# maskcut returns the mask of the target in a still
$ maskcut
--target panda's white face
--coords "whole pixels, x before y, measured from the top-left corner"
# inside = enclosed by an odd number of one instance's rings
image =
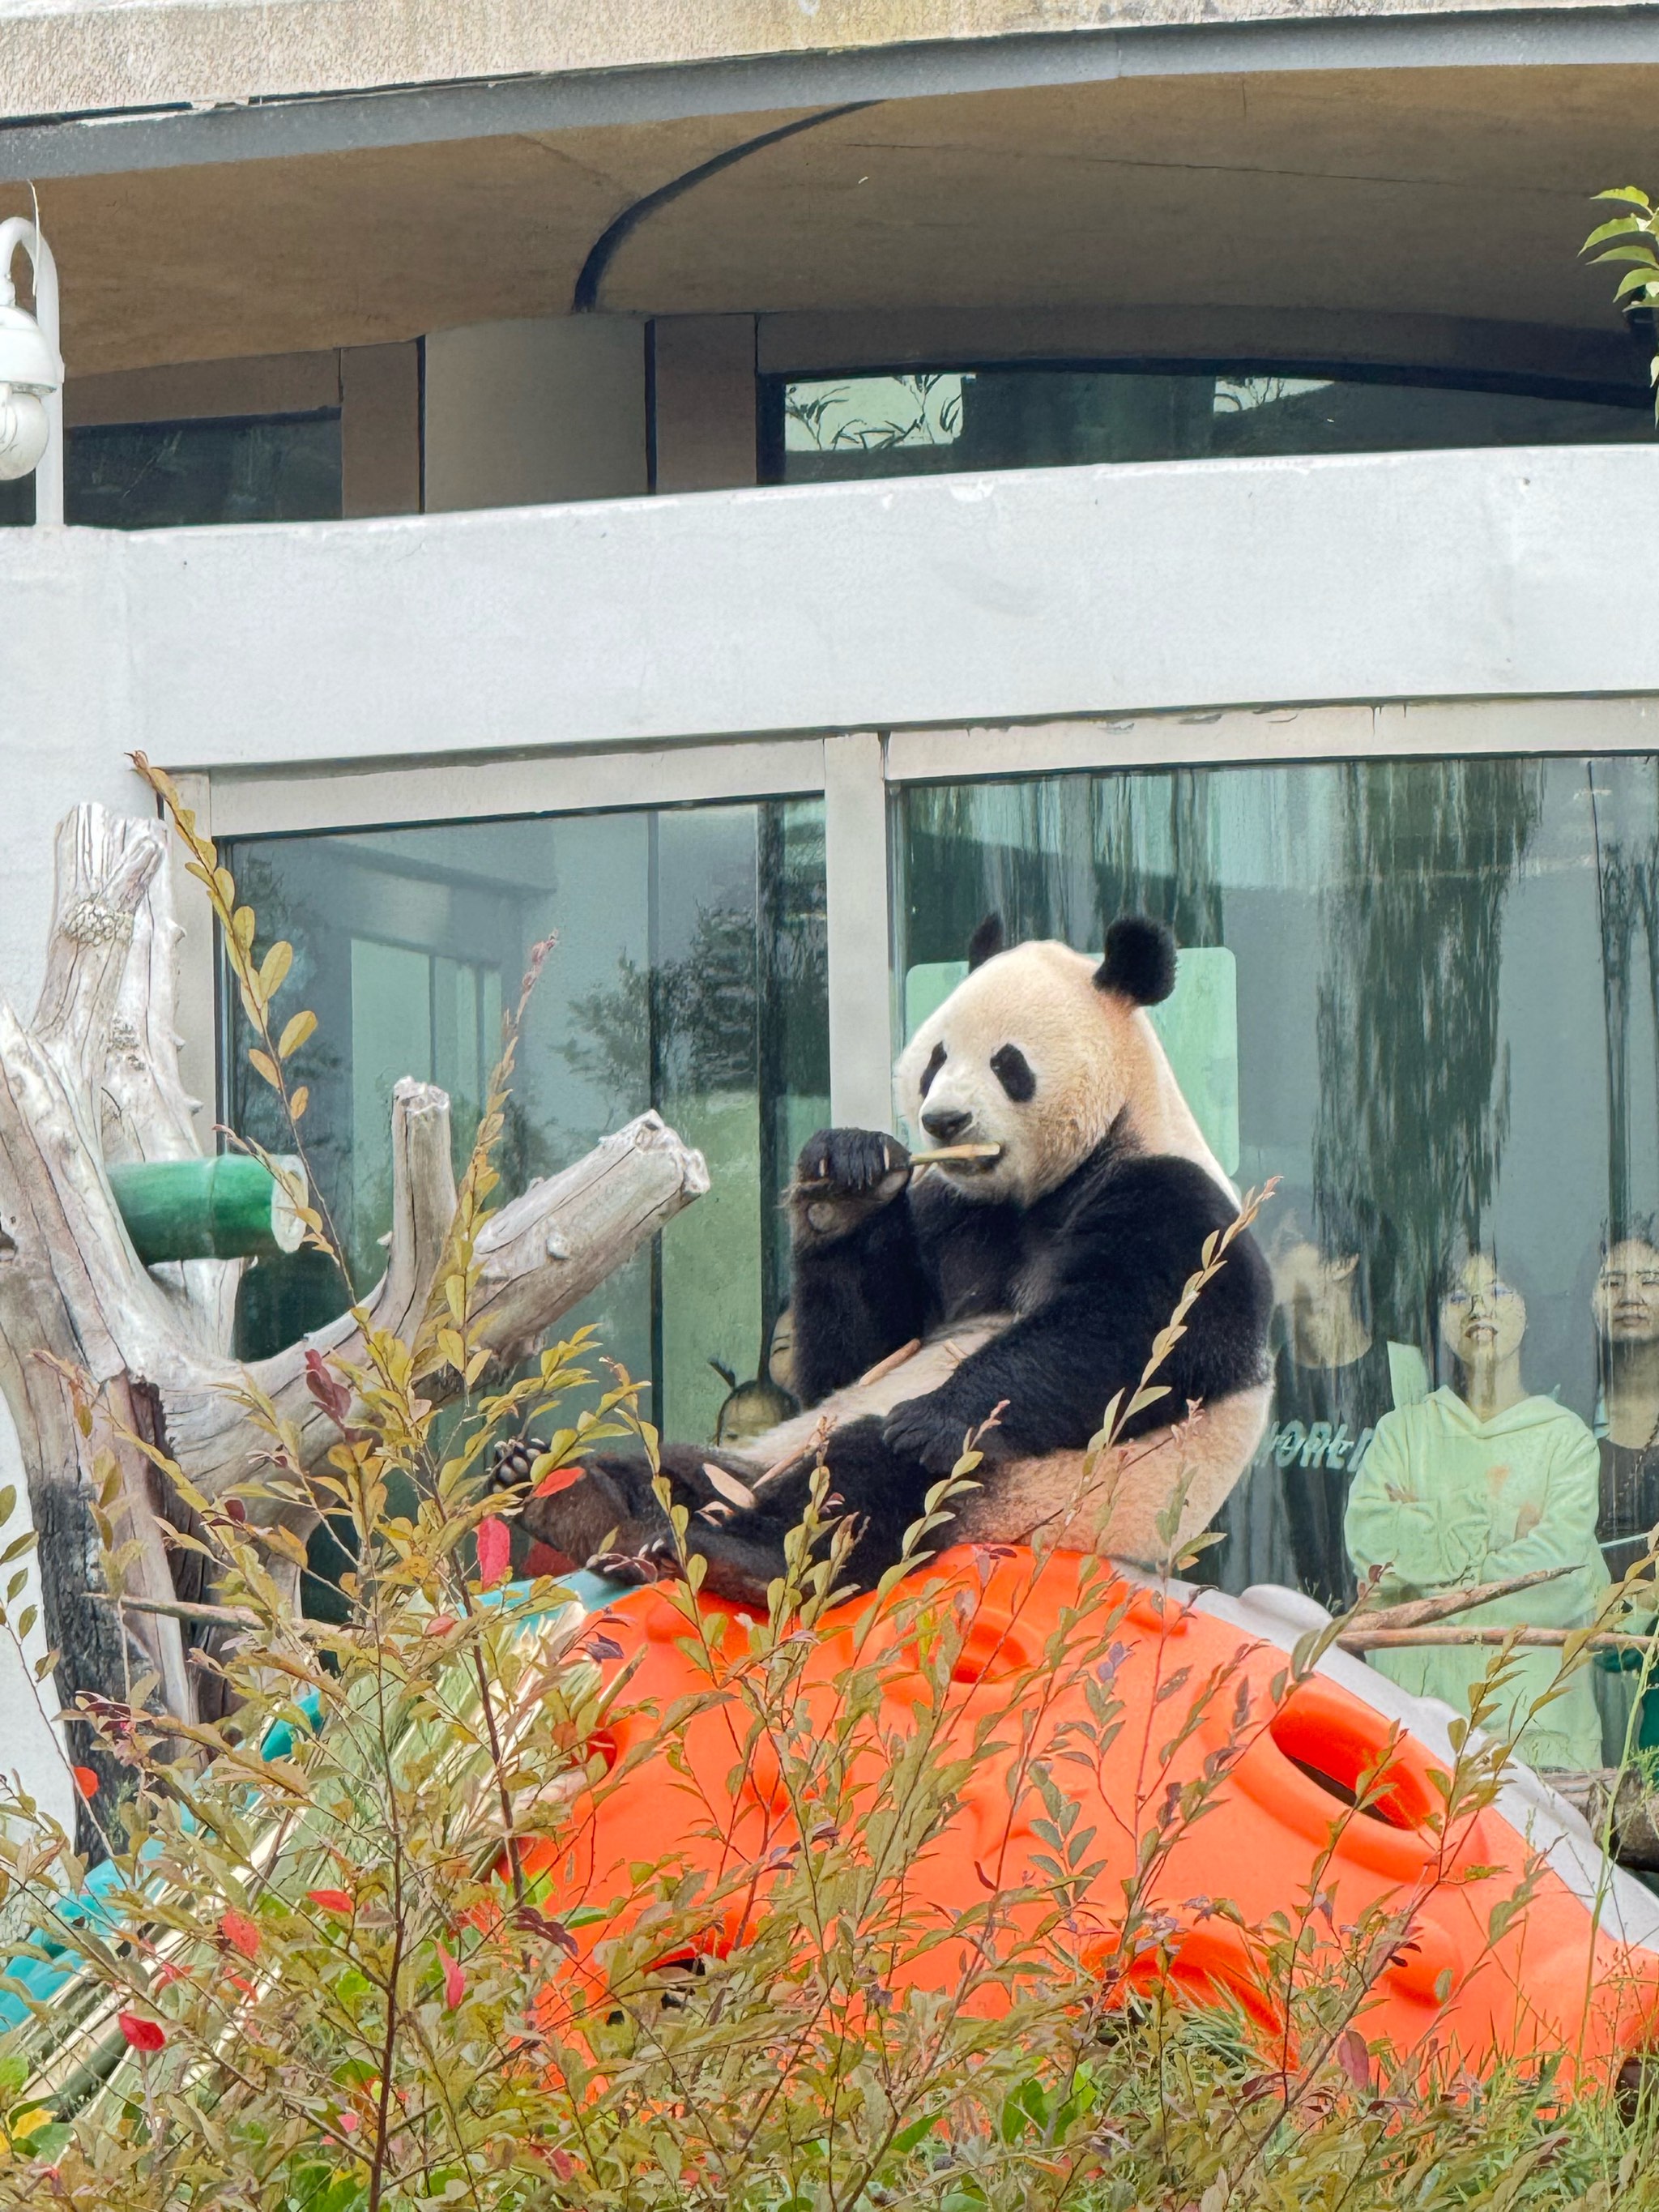
[[[966,1197],[1030,1203],[1065,1180],[1102,1142],[1124,1108],[1144,1103],[1163,1060],[1144,1012],[1122,994],[1097,988],[1094,961],[1056,942],[1024,944],[990,958],[972,971],[911,1040],[896,1071],[898,1100],[915,1149],[972,1142],[1001,1146],[994,1163],[939,1164],[928,1171],[948,1178]]]

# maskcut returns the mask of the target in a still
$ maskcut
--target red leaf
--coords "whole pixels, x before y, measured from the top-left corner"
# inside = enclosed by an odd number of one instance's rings
[[[1371,2087],[1370,2059],[1366,2043],[1357,2029],[1350,2028],[1337,2042],[1334,2054],[1340,2067],[1357,2090],[1368,2094]]]
[[[428,1639],[446,1636],[455,1626],[455,1616],[448,1613],[440,1613],[434,1616],[427,1624],[422,1632],[423,1636]]]
[[[232,1496],[223,1499],[223,1510],[228,1518],[239,1526],[246,1522],[246,1509],[243,1501],[239,1498]]]
[[[86,1765],[77,1765],[72,1770],[76,1789],[82,1798],[90,1801],[95,1796],[99,1787],[99,1778],[95,1771]]]
[[[349,2135],[356,2131],[360,2124],[358,2113],[349,2110],[344,2110],[339,2113],[337,2123],[342,2132]]]
[[[459,2006],[465,1992],[466,1985],[465,1978],[460,1966],[441,1942],[435,1947],[443,1972],[446,2008],[453,2010]]]
[[[576,2163],[565,2150],[555,2147],[547,2153],[548,2161],[557,2179],[562,2181],[568,2181],[577,2171]]]
[[[500,1581],[506,1572],[510,1560],[511,1538],[507,1523],[496,1516],[484,1518],[478,1525],[476,1537],[480,1582],[486,1588]]]
[[[556,1495],[571,1486],[582,1478],[584,1471],[580,1466],[568,1466],[552,1469],[535,1485],[530,1494],[538,1498]]]
[[[164,2047],[167,2039],[165,2032],[159,2023],[129,2012],[118,2013],[118,2025],[129,2047],[143,2053],[157,2052]]]
[[[339,1428],[344,1429],[351,1403],[351,1394],[348,1387],[327,1365],[320,1352],[313,1346],[306,1353],[306,1384],[312,1396]]]
[[[539,1934],[573,1958],[577,1955],[579,1946],[574,1935],[563,1923],[544,1914],[535,1908],[523,1905],[514,1914],[515,1923],[531,1932]]]
[[[246,1916],[234,1910],[228,1910],[222,1917],[218,1924],[222,1936],[247,1959],[252,1960],[257,1957],[260,1949],[261,1934],[256,1923]]]
[[[307,1895],[310,1900],[324,1910],[344,1917],[349,1917],[353,1911],[353,1901],[349,1894],[338,1889],[322,1888],[308,1891]]]

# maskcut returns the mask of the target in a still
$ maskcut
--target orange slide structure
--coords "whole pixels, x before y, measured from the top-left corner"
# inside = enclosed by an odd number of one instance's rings
[[[792,1723],[825,1735],[841,1680],[855,1665],[879,1669],[881,1708],[862,1734],[851,1787],[866,1805],[878,1802],[886,1770],[881,1746],[903,1741],[927,1708],[945,1759],[990,1740],[909,1886],[947,1941],[911,1949],[894,1980],[954,1987],[965,1947],[947,1934],[997,1892],[1050,1887],[1055,1831],[1031,1775],[1040,1765],[1078,1811],[1071,1835],[1090,1832],[1088,1893],[1056,1940],[1119,1995],[1159,1978],[1191,2002],[1236,2003],[1263,2034],[1294,2049],[1282,1993],[1285,1927],[1315,1931],[1296,1973],[1352,1970],[1358,1948],[1376,1940],[1355,2022],[1368,2044],[1451,2069],[1558,2058],[1566,2078],[1608,2080],[1659,2045],[1659,1899],[1605,1858],[1584,1820],[1527,1770],[1512,1764],[1488,1802],[1444,1812],[1454,1758],[1448,1709],[1409,1696],[1358,1660],[1332,1649],[1297,1681],[1288,1655],[1326,1616],[1309,1601],[1279,1589],[1231,1598],[1069,1553],[999,1547],[948,1550],[927,1571],[927,1609],[961,1640],[947,1678],[916,1662],[918,1583],[902,1584],[869,1627],[870,1598],[846,1601],[823,1618],[803,1666]],[[628,1670],[617,1725],[594,1745],[610,1760],[653,1741],[658,1717],[688,1695],[705,1699],[678,1732],[686,1771],[652,1757],[597,1787],[568,1838],[532,1862],[555,1911],[638,1892],[639,1869],[666,1861],[726,1884],[746,1872],[751,1899],[793,1844],[812,1850],[811,1809],[793,1801],[774,1743],[742,1698],[708,1698],[724,1672],[750,1666],[749,1626],[726,1606],[700,1602],[714,1668],[691,1649],[685,1595],[657,1587],[620,1593],[586,1623],[582,1638],[611,1680]],[[742,1940],[744,1907],[726,1904],[699,1941],[710,1950]],[[598,1915],[577,1934],[586,1953],[617,1923]],[[1122,1936],[1131,1891],[1141,1909],[1132,1942]]]

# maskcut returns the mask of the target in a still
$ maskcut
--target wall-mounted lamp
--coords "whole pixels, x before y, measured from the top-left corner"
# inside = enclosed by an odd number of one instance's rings
[[[16,479],[36,471],[36,524],[64,521],[62,383],[57,272],[52,252],[35,224],[19,216],[0,221],[0,479]],[[35,313],[17,307],[9,270],[19,247],[27,253],[33,270]]]

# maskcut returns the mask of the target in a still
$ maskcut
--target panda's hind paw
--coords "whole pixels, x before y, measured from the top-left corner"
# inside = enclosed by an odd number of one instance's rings
[[[633,1587],[642,1587],[664,1580],[678,1578],[680,1572],[679,1563],[671,1546],[653,1544],[640,1551],[605,1553],[595,1555],[587,1561],[588,1571],[606,1579]]]

